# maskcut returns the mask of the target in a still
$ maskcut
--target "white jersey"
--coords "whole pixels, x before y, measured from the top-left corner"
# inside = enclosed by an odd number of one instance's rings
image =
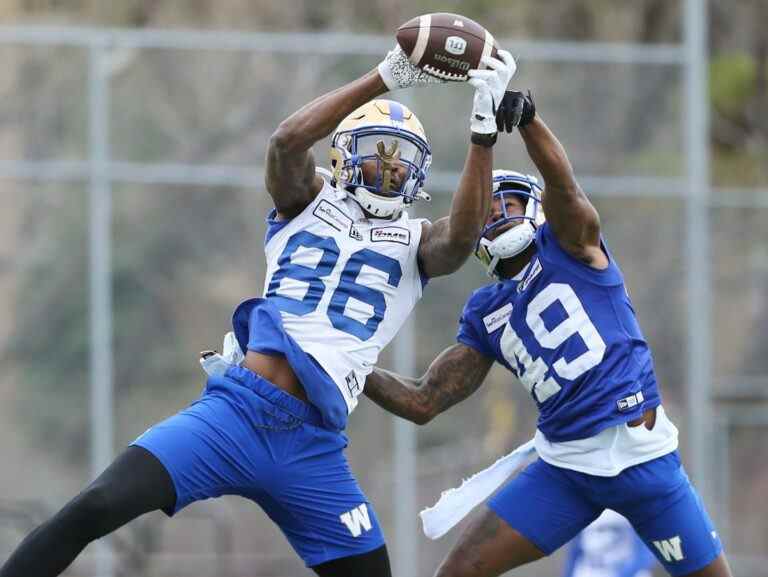
[[[285,330],[303,350],[317,361],[338,387],[350,413],[356,405],[367,375],[372,371],[381,349],[391,341],[422,295],[422,281],[417,262],[417,255],[424,219],[410,219],[405,211],[397,220],[367,218],[358,203],[344,191],[335,189],[324,179],[324,186],[314,201],[290,221],[271,221],[265,246],[267,265],[264,289],[264,296],[279,309]]]
[[[535,435],[535,448],[541,459],[552,465],[596,476],[611,477],[630,467],[643,463],[670,453],[678,448],[678,430],[665,413],[664,408],[660,404],[657,408],[654,428],[649,430],[642,424],[631,428],[625,423],[604,429],[594,436],[579,440],[560,442],[550,442],[538,428]]]

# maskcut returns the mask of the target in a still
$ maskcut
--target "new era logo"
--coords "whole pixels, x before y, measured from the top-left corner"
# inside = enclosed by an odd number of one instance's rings
[[[360,241],[364,240],[363,239],[362,233],[353,225],[350,226],[349,236],[355,240]]]
[[[617,407],[620,412],[628,411],[629,410],[644,402],[644,397],[642,391],[640,391],[637,393],[621,399],[617,400]]]
[[[353,369],[345,378],[349,393],[353,399],[358,396],[362,390],[362,387],[358,378],[356,374]]]

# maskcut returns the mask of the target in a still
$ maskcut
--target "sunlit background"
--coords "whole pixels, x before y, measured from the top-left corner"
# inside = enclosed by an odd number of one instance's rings
[[[32,528],[58,509],[120,450],[154,422],[186,406],[205,383],[196,352],[219,346],[235,304],[262,291],[264,217],[271,205],[262,183],[265,142],[280,120],[311,99],[370,70],[393,43],[397,25],[423,12],[461,12],[487,27],[520,61],[514,86],[532,89],[539,111],[563,142],[585,190],[597,206],[610,248],[621,265],[642,326],[653,348],[667,411],[681,430],[682,455],[718,524],[736,576],[768,576],[768,393],[768,37],[766,0],[471,0],[298,0],[156,1],[0,0],[0,563]],[[385,527],[396,577],[430,576],[459,533],[458,528],[436,543],[422,537],[416,513],[452,486],[529,438],[535,429],[535,407],[525,390],[498,368],[471,399],[421,429],[396,421],[365,399],[350,419],[349,461]],[[169,522],[161,513],[147,516],[118,531],[107,547],[92,547],[64,574],[70,577],[283,577],[311,575],[261,509],[242,499],[226,498],[191,506]],[[464,84],[405,91],[396,95],[417,113],[433,143],[432,203],[415,206],[412,214],[434,218],[446,214],[466,150],[472,90]],[[419,375],[440,350],[452,343],[461,306],[471,291],[487,281],[479,265],[469,261],[457,275],[431,282],[411,321],[379,361],[383,365]],[[517,134],[496,146],[496,166],[534,172]],[[558,576],[562,553],[516,571],[515,575]],[[319,142],[314,153],[325,164],[328,142]]]

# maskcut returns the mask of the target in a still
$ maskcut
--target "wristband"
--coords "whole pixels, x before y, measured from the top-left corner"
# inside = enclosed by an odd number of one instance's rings
[[[494,146],[497,140],[498,133],[494,132],[489,134],[483,134],[475,132],[471,132],[471,143],[477,145],[489,148]]]

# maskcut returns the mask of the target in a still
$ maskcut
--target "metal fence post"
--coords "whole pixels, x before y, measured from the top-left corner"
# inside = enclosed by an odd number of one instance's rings
[[[109,173],[109,100],[107,60],[108,56],[108,44],[97,36],[89,49],[89,73],[88,77],[89,109],[89,192],[90,316],[91,416],[91,479],[101,473],[112,461],[114,444],[113,403],[112,301],[111,284],[111,185]],[[96,544],[97,577],[111,577],[114,573],[112,550],[108,538]]]
[[[687,425],[692,476],[706,502],[712,495],[710,488],[709,444],[711,427],[712,352],[711,339],[711,261],[712,257],[709,207],[710,199],[709,114],[707,28],[707,0],[685,0],[685,49],[686,55],[685,78],[685,140],[687,188],[686,219],[686,237],[688,313],[688,338]]]
[[[418,573],[418,552],[417,545],[419,537],[418,530],[416,487],[416,429],[415,424],[393,416],[394,442],[393,464],[394,468],[393,500],[394,506],[394,528],[392,556],[393,573],[399,577],[415,577]],[[395,371],[406,376],[412,376],[415,370],[415,343],[412,316],[402,328],[395,342]]]

